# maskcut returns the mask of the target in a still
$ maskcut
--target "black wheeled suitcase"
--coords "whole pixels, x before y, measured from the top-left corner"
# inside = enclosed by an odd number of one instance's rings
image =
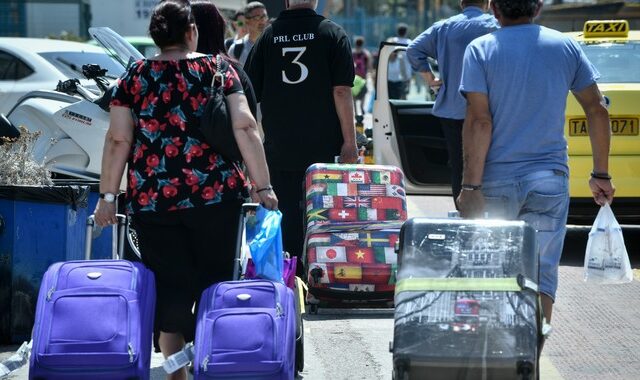
[[[403,225],[400,235],[399,265],[395,295],[395,316],[394,339],[391,346],[394,366],[393,376],[395,380],[424,379],[533,379],[538,377],[539,348],[542,341],[542,317],[537,287],[538,277],[538,254],[534,230],[523,222],[511,221],[414,218]]]

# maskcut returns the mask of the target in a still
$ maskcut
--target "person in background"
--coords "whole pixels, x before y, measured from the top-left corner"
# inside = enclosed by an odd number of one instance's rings
[[[454,202],[456,202],[460,193],[462,178],[462,130],[466,109],[466,101],[459,91],[460,79],[462,72],[462,60],[466,46],[473,40],[478,37],[491,32],[499,28],[499,24],[493,16],[486,13],[488,6],[488,0],[461,0],[460,5],[462,12],[445,20],[437,22],[422,33],[409,45],[406,54],[413,69],[421,74],[425,81],[437,94],[433,108],[433,114],[439,118],[442,131],[446,141],[451,171],[451,183]],[[431,69],[428,58],[437,59],[440,78],[436,78]]]
[[[96,224],[103,226],[117,223],[114,199],[126,166],[127,173],[126,207],[138,235],[142,260],[155,274],[157,295],[154,335],[165,358],[182,349],[185,343],[194,339],[195,327],[194,304],[196,309],[201,292],[213,283],[231,278],[236,247],[234,238],[242,204],[247,194],[244,174],[236,163],[227,161],[207,144],[199,128],[200,114],[205,106],[217,63],[215,57],[194,52],[198,41],[198,32],[189,2],[182,0],[165,0],[155,6],[148,31],[162,52],[158,56],[133,63],[115,88],[110,108],[110,125],[105,138],[100,185],[101,198],[95,212]],[[258,187],[257,195],[267,209],[277,209],[278,200],[271,186],[262,144],[237,75],[232,67],[228,67],[224,90],[229,107],[233,131],[244,161]],[[187,379],[186,368],[169,375],[167,379]]]
[[[390,99],[406,99],[410,89],[410,83],[413,76],[413,71],[404,51],[395,51],[390,57],[388,72],[389,96]],[[396,35],[387,39],[388,42],[409,46],[413,40],[407,37],[408,29],[408,25],[404,23],[399,23],[396,28]]]
[[[196,51],[203,54],[207,54],[216,55],[221,54],[231,65],[238,75],[241,83],[251,111],[255,119],[257,113],[257,104],[254,90],[249,78],[238,61],[228,56],[224,47],[226,43],[223,39],[226,28],[226,22],[212,0],[191,0],[191,8],[199,33],[198,42]]]
[[[231,24],[234,32],[234,36],[226,39],[224,42],[225,52],[227,52],[233,43],[238,40],[243,39],[248,33],[246,25],[244,10],[237,10],[231,19]]]
[[[257,40],[263,32],[267,25],[269,20],[266,7],[262,2],[254,1],[247,4],[244,11],[247,29],[248,33],[241,39],[235,40],[228,50],[229,55],[235,58],[243,65],[244,65],[251,50]]]
[[[412,70],[409,62],[406,58],[405,52],[401,51],[394,51],[389,57],[387,76],[388,92],[389,99],[406,99],[412,73]]]
[[[589,185],[596,203],[602,205],[612,202],[615,190],[608,172],[608,160],[611,134],[609,117],[605,101],[596,82],[600,75],[576,42],[558,31],[534,24],[533,19],[541,12],[542,0],[491,0],[490,7],[502,27],[496,31],[473,40],[465,50],[460,90],[468,101],[463,130],[464,165],[462,189],[457,203],[464,218],[482,218],[487,212],[489,217],[525,221],[535,229],[539,252],[540,275],[539,287],[545,319],[550,323],[558,281],[558,268],[564,241],[569,203],[567,142],[564,136],[565,111],[568,92],[572,92],[584,111],[587,119],[593,159],[593,167]]]
[[[336,155],[340,156],[339,161],[345,163],[356,163],[358,156],[355,138],[353,99],[351,89],[354,79],[354,65],[348,36],[341,27],[319,15],[315,11],[317,0],[290,0],[288,6],[266,30],[256,43],[247,61],[245,68],[254,86],[262,111],[262,124],[265,135],[265,148],[271,172],[271,179],[280,196],[279,207],[283,215],[282,223],[284,249],[293,255],[301,256],[303,247],[303,208],[304,196],[302,186],[306,168],[316,162],[333,162]]]
[[[254,89],[248,76],[238,61],[228,56],[223,48],[223,39],[226,22],[215,5],[211,0],[192,0],[191,5],[192,11],[199,33],[198,43],[196,51],[203,54],[220,55],[232,66],[237,73],[247,99],[249,108],[254,118],[258,118],[258,109]],[[259,202],[259,198],[255,192],[258,189],[252,184],[249,185],[251,197],[254,202]],[[262,140],[264,135],[260,123],[256,123]],[[251,175],[247,172],[247,178],[251,184]]]
[[[365,83],[361,90],[354,97],[354,108],[358,111],[358,101],[361,116],[365,114],[365,97],[367,93],[367,89],[366,82],[373,69],[373,65],[371,53],[364,47],[365,41],[364,36],[357,36],[354,40],[354,47],[352,53],[353,59],[355,66],[355,74],[361,78],[364,79]]]
[[[412,40],[411,39],[407,37],[408,29],[408,25],[404,23],[399,23],[396,27],[396,36],[391,37],[387,39],[387,42],[395,43],[400,44],[407,45],[411,44]]]

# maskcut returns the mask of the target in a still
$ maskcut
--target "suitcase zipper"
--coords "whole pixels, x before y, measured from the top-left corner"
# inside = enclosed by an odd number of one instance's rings
[[[46,298],[47,302],[51,302],[52,297],[56,290],[59,277],[60,270],[64,264],[60,264],[54,273],[54,275],[51,288],[47,292],[47,296]],[[137,287],[137,279],[138,271],[136,267],[131,263],[127,262],[131,271],[131,277],[130,290],[136,291]],[[131,342],[129,342],[127,346],[127,352],[129,356],[129,363],[135,363],[135,351]],[[127,335],[130,336],[131,332],[131,328],[130,321],[128,321],[127,326]],[[36,353],[38,351],[32,350]],[[43,326],[39,326],[40,329]],[[59,369],[63,371],[65,369]]]
[[[58,267],[55,273],[54,278],[52,282],[52,286],[47,293],[46,301],[51,301],[52,296],[56,289],[59,276],[59,272],[62,266]],[[137,269],[130,263],[128,263],[131,270],[132,280],[131,278],[130,290],[136,291],[137,285]]]
[[[261,285],[268,285],[272,287],[274,291],[274,307],[276,311],[276,317],[283,317],[285,313],[284,314],[284,309],[280,301],[280,293],[277,286],[273,283],[269,281],[264,281]],[[208,309],[218,309],[215,304],[215,300],[217,293],[217,286],[211,297],[207,301],[211,307]],[[241,284],[246,283],[246,281],[235,281],[235,283]]]
[[[134,358],[135,354],[133,346],[131,342],[130,343],[129,341],[128,346],[129,362],[132,363],[134,362]]]
[[[274,344],[273,359],[278,359],[280,352],[279,348],[277,344],[278,330],[278,325],[272,315],[273,327],[273,337],[272,341]],[[208,372],[208,364],[210,360],[210,356],[212,355],[211,350],[210,344],[207,344],[205,350],[206,354],[203,359],[200,365],[202,372],[204,373]],[[243,377],[243,374],[233,375],[226,374],[226,377]],[[204,332],[203,330],[202,335],[198,335],[200,339],[205,339]],[[280,315],[285,315],[282,311]],[[276,373],[280,370],[276,370],[276,371],[272,373]],[[276,316],[278,312],[276,307]],[[268,312],[264,314],[269,314]]]
[[[280,293],[277,286],[273,283],[269,281],[264,281],[265,286],[267,284],[271,286],[274,290],[275,312],[275,317],[280,318],[285,315],[284,310],[280,301]],[[208,364],[210,360],[210,353],[207,353],[204,357],[200,366],[201,366],[202,372],[206,373],[208,370]],[[213,309],[216,310],[215,300],[219,284],[214,290],[212,296],[206,302],[210,305],[209,309]],[[278,334],[277,330],[278,328],[277,323],[274,323],[273,341],[276,342]],[[274,351],[274,357],[278,358],[278,353]],[[245,283],[245,281],[234,281],[237,283]],[[204,339],[204,335],[199,338]]]

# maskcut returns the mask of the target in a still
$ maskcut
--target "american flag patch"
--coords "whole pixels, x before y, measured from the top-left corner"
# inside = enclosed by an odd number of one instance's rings
[[[358,195],[363,196],[385,196],[387,193],[387,189],[386,185],[380,185],[362,184],[358,184]]]

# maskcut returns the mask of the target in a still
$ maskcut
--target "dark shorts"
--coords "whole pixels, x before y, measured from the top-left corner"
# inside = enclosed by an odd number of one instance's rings
[[[157,349],[158,332],[182,333],[188,343],[193,340],[195,333],[195,311],[202,291],[214,283],[232,279],[238,222],[242,203],[238,201],[222,203],[205,207],[166,212],[143,212],[133,215],[133,225],[137,233],[143,261],[147,267],[153,271],[156,279],[157,295],[154,335]]]

